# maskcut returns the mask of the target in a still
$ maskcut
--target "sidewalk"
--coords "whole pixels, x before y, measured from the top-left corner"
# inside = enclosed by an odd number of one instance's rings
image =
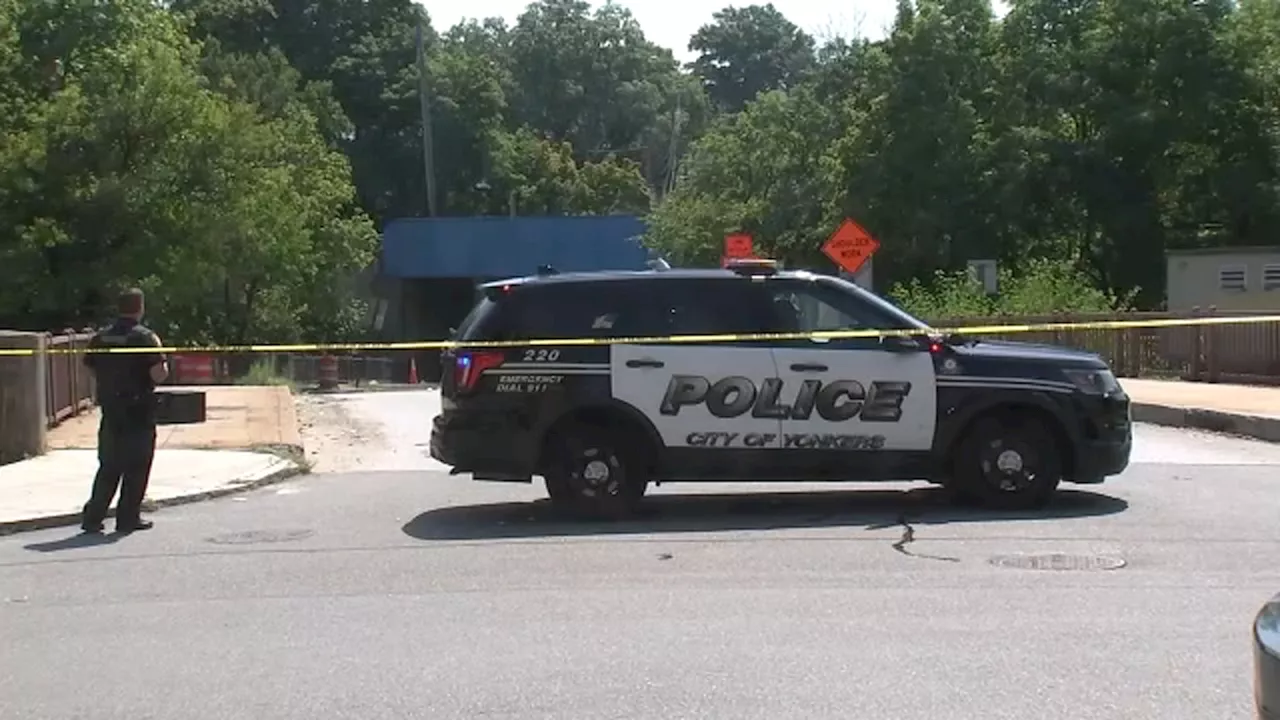
[[[1280,442],[1280,387],[1271,387],[1155,380],[1123,379],[1119,382],[1132,400],[1132,416],[1135,421],[1170,426],[1192,428],[1234,434],[1271,442]]]
[[[24,530],[79,523],[82,504],[86,501],[97,466],[96,450],[58,450],[33,459],[0,467],[0,534]],[[291,460],[266,452],[217,450],[169,449],[157,451],[147,495],[147,506],[151,509],[213,498],[267,484],[297,471],[298,465]]]
[[[196,387],[206,392],[207,421],[199,424],[159,427],[156,453],[146,501],[150,509],[212,498],[271,483],[304,471],[300,463],[302,448],[293,397],[286,387]],[[40,457],[0,466],[0,534],[77,523],[97,468],[97,440],[98,414],[95,410],[65,422],[49,432],[50,451]]]

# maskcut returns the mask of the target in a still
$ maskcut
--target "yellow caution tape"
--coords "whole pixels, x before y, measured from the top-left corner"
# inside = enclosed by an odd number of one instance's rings
[[[409,342],[271,344],[153,347],[51,348],[40,351],[29,349],[0,349],[0,357],[23,357],[37,354],[238,353],[292,353],[427,350],[441,350],[463,348],[505,348],[551,346],[557,347],[673,343],[699,344],[754,341],[817,340],[835,340],[865,338],[939,336],[954,334],[973,336],[1073,330],[1108,330],[1229,325],[1250,325],[1280,322],[1280,314],[1232,317],[1209,317],[1174,319],[1120,320],[997,325],[944,328],[882,330],[873,329],[775,333],[745,333],[603,338],[542,338],[502,341],[413,341]]]

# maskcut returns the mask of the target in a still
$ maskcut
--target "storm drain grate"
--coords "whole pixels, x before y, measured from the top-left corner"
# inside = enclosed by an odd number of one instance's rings
[[[994,556],[989,562],[997,567],[1032,570],[1065,571],[1105,571],[1119,569],[1125,567],[1126,563],[1122,558],[1112,556],[1068,554],[1064,553],[1049,553],[1045,554],[1013,555]]]
[[[293,530],[265,530],[247,531],[227,534],[206,538],[207,542],[218,544],[247,544],[287,542],[305,539],[313,535],[314,531],[306,529],[295,529]]]

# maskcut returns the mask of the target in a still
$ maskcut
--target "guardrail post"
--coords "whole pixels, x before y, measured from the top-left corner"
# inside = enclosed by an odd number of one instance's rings
[[[1220,360],[1219,353],[1222,337],[1221,339],[1220,327],[1216,325],[1207,325],[1205,336],[1205,353],[1208,381],[1214,383],[1219,381]],[[1216,306],[1210,305],[1207,315],[1211,317],[1216,314]]]
[[[1110,341],[1113,371],[1120,377],[1128,377],[1132,375],[1129,368],[1130,364],[1130,360],[1126,352],[1126,346],[1127,330],[1121,329],[1122,330],[1111,331],[1109,339]]]
[[[1198,381],[1202,379],[1204,336],[1204,328],[1201,324],[1185,328],[1190,331],[1191,341],[1190,365],[1187,380]],[[1191,312],[1192,319],[1202,317],[1201,309],[1196,305]]]
[[[47,394],[49,390],[47,343],[45,334],[0,331],[0,348],[32,350],[35,354],[24,356],[0,357],[0,464],[17,461],[44,453],[47,449]]]

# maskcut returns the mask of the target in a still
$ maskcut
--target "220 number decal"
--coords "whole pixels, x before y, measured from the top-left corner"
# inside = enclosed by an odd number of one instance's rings
[[[523,361],[528,362],[556,362],[560,356],[560,351],[556,349],[530,349],[525,351]]]

